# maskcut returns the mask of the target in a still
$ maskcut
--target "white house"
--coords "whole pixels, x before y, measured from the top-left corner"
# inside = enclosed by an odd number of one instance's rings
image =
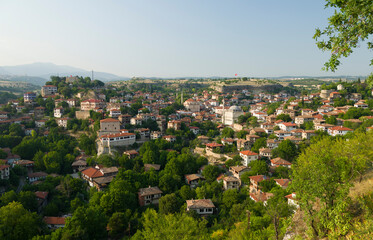
[[[332,127],[328,129],[328,134],[332,136],[343,135],[347,134],[349,132],[353,132],[353,130],[349,128],[341,126],[334,126],[336,127]]]
[[[278,123],[279,128],[284,131],[291,131],[296,129],[297,127],[298,126],[294,123],[287,122],[283,122],[279,124]]]
[[[255,161],[255,160],[259,159],[259,154],[251,151],[249,150],[245,150],[247,151],[242,151],[240,152],[240,156],[244,161],[243,165],[245,166],[249,166],[248,165],[251,161]]]
[[[187,211],[193,210],[195,211],[200,215],[209,215],[213,214],[213,209],[214,211],[215,206],[211,200],[212,199],[198,199],[194,200],[186,200],[187,206]]]

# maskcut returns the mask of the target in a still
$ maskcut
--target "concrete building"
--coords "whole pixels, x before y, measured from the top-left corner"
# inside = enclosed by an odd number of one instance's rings
[[[37,98],[36,93],[32,92],[27,92],[25,93],[24,94],[24,101],[25,103],[29,103],[33,102],[36,98],[36,96]]]
[[[251,151],[249,150],[245,150],[247,151],[242,151],[240,152],[240,156],[243,160],[243,164],[244,166],[248,166],[248,164],[252,161],[258,160],[259,158],[259,154]]]
[[[116,119],[110,118],[106,118],[108,119],[104,119],[100,120],[100,127],[99,136],[101,136],[107,134],[115,134],[120,132],[120,121]]]
[[[81,104],[81,110],[85,111],[89,111],[92,110],[105,108],[106,103],[102,100],[94,99],[87,99],[89,100],[82,101]]]
[[[0,177],[2,180],[7,179],[9,179],[10,173],[10,166],[8,165],[0,165]]]
[[[117,147],[128,146],[134,144],[136,141],[136,135],[133,133],[118,133],[114,134],[109,134],[101,135],[100,137],[100,141],[103,147]]]
[[[63,115],[64,109],[62,108],[55,108],[54,111],[54,117],[57,118],[61,118]]]
[[[193,210],[200,215],[209,215],[213,214],[213,213],[215,206],[211,200],[212,199],[197,199],[195,200],[186,200],[187,206],[187,211],[189,211]]]
[[[44,85],[46,86],[42,86],[41,93],[42,97],[50,96],[51,95],[55,95],[57,92],[57,87],[53,85]]]
[[[150,186],[147,188],[140,188],[138,193],[139,205],[142,206],[146,206],[151,204],[156,205],[160,204],[159,203],[159,199],[161,198],[163,192],[157,187],[150,187]]]
[[[244,113],[240,107],[236,106],[231,106],[228,110],[224,111],[226,110],[223,111],[222,123],[226,125],[231,125],[235,123],[238,119],[238,117],[244,114]]]
[[[192,99],[187,99],[189,100],[186,100],[183,104],[186,109],[187,110],[193,112],[199,112],[200,110],[200,103]]]
[[[223,185],[225,190],[232,189],[237,189],[237,191],[240,187],[240,183],[241,183],[240,179],[237,178],[232,176],[228,176],[223,178]]]

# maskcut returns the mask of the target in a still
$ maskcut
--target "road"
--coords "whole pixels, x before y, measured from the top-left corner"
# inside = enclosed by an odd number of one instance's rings
[[[18,187],[16,191],[18,193],[21,191],[26,182],[26,181],[25,177],[21,176],[20,178]]]

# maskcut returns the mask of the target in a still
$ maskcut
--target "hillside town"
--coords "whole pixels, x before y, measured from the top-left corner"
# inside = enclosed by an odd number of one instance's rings
[[[279,192],[288,205],[291,213],[296,212],[298,207],[297,194],[291,186],[293,180],[292,168],[297,158],[307,147],[326,136],[344,139],[352,138],[355,133],[367,133],[373,129],[373,89],[369,88],[367,83],[355,82],[332,82],[317,86],[318,90],[308,91],[293,87],[284,87],[272,92],[244,85],[219,92],[208,86],[167,83],[167,81],[147,83],[129,82],[125,84],[105,84],[100,81],[76,76],[64,77],[52,76],[50,81],[38,91],[24,93],[23,97],[1,105],[0,126],[3,133],[0,137],[1,171],[1,194],[0,201],[3,207],[15,199],[23,203],[25,208],[36,213],[43,218],[46,233],[65,227],[66,219],[75,217],[77,209],[99,207],[109,220],[96,226],[104,235],[108,233],[113,236],[132,235],[141,227],[139,217],[149,207],[164,213],[175,213],[182,209],[208,219],[211,225],[214,220],[223,224],[232,207],[242,214],[238,207],[256,203],[265,207],[270,199]],[[117,226],[119,220],[112,220],[120,212],[128,225]],[[252,213],[253,218],[263,216],[260,212]]]

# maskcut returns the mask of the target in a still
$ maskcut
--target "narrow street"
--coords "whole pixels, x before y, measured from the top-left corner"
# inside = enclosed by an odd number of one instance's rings
[[[26,182],[26,181],[25,177],[21,176],[20,178],[18,187],[16,191],[18,193],[21,191]]]

